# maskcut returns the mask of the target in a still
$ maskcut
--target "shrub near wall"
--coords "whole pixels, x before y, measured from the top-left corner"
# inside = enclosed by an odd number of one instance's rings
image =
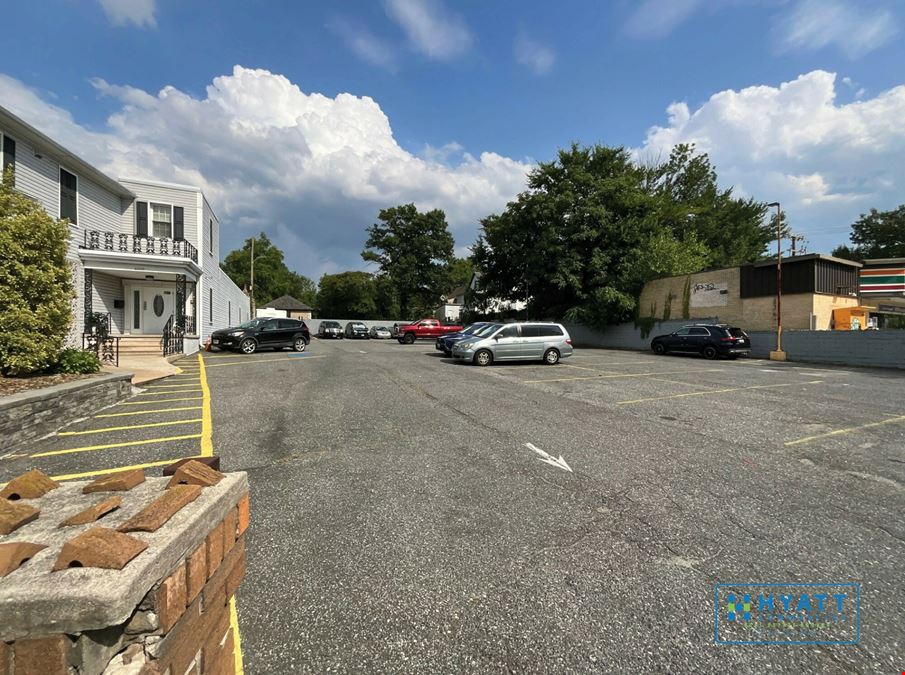
[[[70,299],[74,296],[70,272],[66,258],[69,234],[68,221],[52,219],[42,207],[13,189],[13,169],[7,169],[0,187],[0,374],[16,376],[48,369],[56,360],[63,346],[71,319]]]

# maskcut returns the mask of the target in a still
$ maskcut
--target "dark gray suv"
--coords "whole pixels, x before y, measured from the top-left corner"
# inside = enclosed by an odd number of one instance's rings
[[[724,356],[730,359],[735,359],[750,352],[751,346],[750,339],[742,329],[726,324],[697,324],[685,326],[671,334],[656,336],[651,343],[651,349],[655,354],[662,355],[669,353],[688,353],[699,354],[709,359],[713,359]]]

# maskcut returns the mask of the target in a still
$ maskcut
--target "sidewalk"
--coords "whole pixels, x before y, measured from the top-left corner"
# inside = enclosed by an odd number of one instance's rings
[[[133,373],[132,384],[137,385],[173,375],[178,372],[177,368],[162,356],[150,355],[136,355],[132,356],[121,356],[119,366],[103,366],[102,371],[110,373]]]

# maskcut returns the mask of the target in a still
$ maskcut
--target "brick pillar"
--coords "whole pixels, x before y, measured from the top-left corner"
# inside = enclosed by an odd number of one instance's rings
[[[93,482],[56,483],[35,470],[10,482],[0,493],[0,555],[0,675],[110,675],[122,673],[233,674],[235,661],[233,628],[230,624],[230,602],[245,573],[245,532],[248,526],[248,485],[245,473],[223,474],[198,461],[183,464],[172,477],[148,478],[140,471],[113,474]]]

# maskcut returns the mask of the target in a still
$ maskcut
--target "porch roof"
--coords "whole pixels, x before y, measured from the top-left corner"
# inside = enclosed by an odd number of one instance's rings
[[[133,279],[147,279],[150,275],[155,280],[175,280],[178,275],[185,275],[188,281],[196,282],[202,275],[201,267],[188,258],[101,250],[79,249],[79,256],[86,268],[108,273],[114,276]]]

